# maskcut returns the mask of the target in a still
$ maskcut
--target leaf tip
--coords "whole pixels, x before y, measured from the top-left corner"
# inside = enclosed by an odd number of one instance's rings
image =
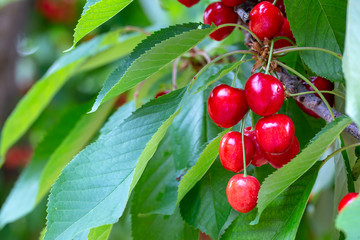
[[[249,223],[249,225],[253,226],[254,225],[258,224],[259,223],[260,213],[258,212],[254,220]]]

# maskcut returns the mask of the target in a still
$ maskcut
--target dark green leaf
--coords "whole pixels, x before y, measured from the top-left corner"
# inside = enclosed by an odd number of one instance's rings
[[[119,126],[104,137],[100,138],[76,156],[70,164],[66,166],[53,188],[50,195],[48,205],[47,228],[45,239],[70,239],[79,232],[99,226],[116,222],[123,213],[130,194],[138,181],[148,161],[154,154],[158,144],[166,132],[172,121],[179,111],[180,104],[186,89],[181,89],[149,102],[135,112]]]
[[[346,11],[347,1],[321,0],[285,0],[286,12],[290,25],[298,46],[317,47],[328,49],[340,54],[343,52],[344,47],[346,16]],[[315,51],[301,51],[301,56],[309,68],[318,75],[325,77],[333,81],[340,81],[344,78],[342,76],[341,61],[337,58],[326,53]]]
[[[94,111],[104,102],[113,98],[129,89],[157,72],[184,53],[188,51],[208,36],[214,28],[206,25],[195,23],[190,23],[188,24],[178,25],[163,29],[154,33],[137,46],[127,59],[126,57],[113,72],[106,81],[103,88],[100,92],[92,110]]]
[[[231,210],[231,207],[227,201],[226,192],[226,187],[229,180],[233,175],[233,173],[224,169],[219,161],[215,161],[211,168],[201,180],[184,198],[181,202],[180,207],[182,216],[188,224],[200,230],[215,239],[219,237],[220,232],[228,218]]]

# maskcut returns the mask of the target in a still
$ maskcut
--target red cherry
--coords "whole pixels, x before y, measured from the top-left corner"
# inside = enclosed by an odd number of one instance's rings
[[[245,127],[244,135],[248,137],[253,141],[255,148],[254,154],[252,159],[251,164],[257,167],[259,167],[267,163],[269,163],[268,162],[265,156],[265,152],[262,150],[257,141],[255,131],[251,130],[251,127],[247,127],[246,129]]]
[[[209,25],[213,23],[217,26],[224,24],[231,23],[237,23],[239,17],[232,7],[225,6],[222,2],[214,2],[209,5],[206,9],[203,16],[204,23]],[[235,27],[224,27],[210,34],[210,38],[219,41],[223,40],[226,37],[233,31]]]
[[[292,160],[300,151],[300,145],[298,140],[295,136],[290,147],[286,152],[277,154],[267,153],[265,153],[268,160],[269,164],[275,168],[279,169],[280,168]]]
[[[72,0],[37,0],[36,5],[36,7],[41,14],[48,20],[52,22],[63,23],[73,23],[76,19],[76,1]]]
[[[232,171],[236,173],[242,171],[243,171],[244,167],[243,160],[242,134],[240,132],[236,132],[232,131],[225,134],[222,138],[219,147],[219,152],[220,160],[224,168],[228,170]],[[254,144],[250,138],[244,135],[245,154],[246,162],[246,166],[250,165],[255,149]]]
[[[240,212],[245,213],[249,212],[254,209],[257,203],[258,195],[260,188],[260,183],[255,177],[251,176],[246,177],[242,174],[237,174],[230,179],[227,186],[226,190],[227,198],[229,203],[235,210]]]
[[[125,93],[127,92],[123,93],[118,96],[114,105],[115,105],[115,108],[118,108],[125,104],[127,100],[127,93]]]
[[[208,100],[208,104],[207,104],[209,115],[214,122],[221,127],[228,128],[233,126],[237,124],[244,116],[248,110],[248,105],[246,101],[244,90],[231,87],[225,84],[221,84],[213,89],[210,94]]]
[[[161,91],[156,94],[155,99],[159,97],[167,94],[171,92],[170,90],[163,90],[165,91]]]
[[[201,231],[199,231],[199,238],[197,239],[202,240],[212,240],[211,237],[208,236],[208,235]]]
[[[284,22],[281,29],[279,33],[274,36],[277,37],[286,37],[293,41],[294,43],[296,42],[293,36],[293,34],[290,28],[290,25],[287,19],[288,18],[284,18]],[[292,46],[292,43],[284,39],[279,39],[281,40],[277,40],[274,44],[274,48],[276,49],[285,47]]]
[[[285,97],[285,92],[282,84],[279,80],[272,76],[262,73],[256,73],[251,76],[247,81],[244,88],[247,102],[251,110],[257,114],[261,116],[268,116],[273,114],[277,112],[281,107],[284,101]]]
[[[285,8],[284,1],[282,0],[278,0],[275,5],[278,9],[279,8],[283,15],[286,17]],[[265,0],[271,3],[272,3],[276,0]]]
[[[260,40],[264,40],[265,37],[271,39],[280,31],[283,24],[284,19],[282,13],[277,7],[270,3],[265,1],[258,4],[252,9],[250,13],[250,17],[249,28]]]
[[[178,0],[178,2],[184,5],[189,8],[198,3],[200,0]]]
[[[338,212],[340,213],[341,210],[347,206],[358,197],[359,193],[355,193],[351,192],[351,193],[346,194],[341,200],[338,206]]]
[[[294,138],[295,129],[293,121],[288,116],[281,114],[276,114],[276,115],[260,118],[255,127],[256,135],[257,140],[260,146],[265,152],[272,153],[282,153],[288,150]]]
[[[33,152],[32,148],[28,146],[15,146],[11,148],[10,148],[6,155],[4,164],[4,168],[8,169],[13,170],[23,167],[24,167],[28,164],[31,159]]]
[[[247,0],[221,0],[221,2],[225,5],[229,7],[234,7],[239,5],[245,2]]]
[[[321,77],[317,76],[319,77],[311,77],[310,79],[313,84],[321,91],[330,91],[334,90],[334,84],[325,78]],[[309,115],[315,118],[319,119],[320,117],[314,112],[308,109],[302,104],[296,101],[297,104],[300,108],[302,110]],[[325,93],[323,93],[324,96],[332,108],[334,105],[335,100],[333,94]],[[314,91],[314,90],[310,85],[303,81],[303,85],[310,91]],[[318,97],[320,96],[316,93],[314,94]]]

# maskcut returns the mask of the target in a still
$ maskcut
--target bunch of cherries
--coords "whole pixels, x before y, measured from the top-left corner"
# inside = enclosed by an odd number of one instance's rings
[[[211,91],[207,105],[209,114],[214,123],[223,128],[231,128],[241,121],[250,108],[256,114],[262,116],[254,127],[245,128],[243,134],[232,130],[222,137],[219,148],[220,161],[225,169],[238,173],[244,170],[244,174],[237,174],[230,179],[227,186],[226,192],[229,203],[235,210],[244,213],[251,211],[257,204],[258,193],[260,189],[260,183],[255,177],[246,175],[246,167],[250,164],[258,167],[268,163],[275,168],[279,169],[292,160],[300,151],[299,141],[296,137],[294,124],[290,117],[283,114],[276,114],[280,109],[285,99],[285,91],[281,82],[274,76],[262,73],[254,73],[247,81],[244,89],[239,89],[223,84],[217,86]],[[262,41],[266,39],[270,40],[279,37],[287,37],[283,39],[278,39],[274,44],[274,48],[280,48],[290,46],[295,42],[289,23],[286,18],[283,0],[278,0],[274,6],[271,0],[266,0],[259,3],[251,10],[250,15],[249,29]],[[210,4],[206,9],[203,16],[205,24],[213,24],[217,26],[225,24],[236,24],[240,21],[238,14],[234,11],[234,7],[242,4],[247,0],[223,0]],[[210,34],[210,38],[220,41],[227,37],[235,28],[235,26],[228,26],[219,29]],[[330,81],[320,77],[315,77],[310,80],[320,90],[332,91],[334,87]],[[200,1],[199,0],[177,0],[189,8]],[[316,114],[305,107],[301,103],[297,103],[301,109],[311,116],[319,118]],[[324,94],[330,105],[334,105],[334,97],[330,94]],[[314,90],[304,82],[305,87],[310,91]]]

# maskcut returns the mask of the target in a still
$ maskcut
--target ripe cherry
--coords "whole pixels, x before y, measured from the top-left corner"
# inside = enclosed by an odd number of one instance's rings
[[[4,168],[8,169],[13,170],[24,167],[28,164],[31,159],[33,153],[33,149],[29,146],[12,146],[14,147],[10,148],[6,155],[4,164]]]
[[[266,157],[270,165],[278,169],[282,167],[293,159],[300,151],[300,145],[298,140],[295,136],[290,147],[286,152],[277,154],[266,153]]]
[[[262,73],[256,73],[251,76],[247,81],[244,88],[247,102],[251,110],[257,114],[261,116],[268,116],[273,114],[277,112],[281,107],[284,101],[285,97],[285,92],[282,84],[279,80],[272,76]]]
[[[247,0],[221,0],[221,2],[225,5],[230,7],[234,7],[239,5],[245,2]]]
[[[294,138],[295,129],[293,121],[288,116],[281,114],[277,114],[259,119],[255,127],[256,135],[257,140],[260,146],[265,152],[272,153],[282,153],[288,150]]]
[[[341,210],[347,206],[358,197],[359,193],[355,193],[351,192],[351,193],[346,194],[341,200],[338,206],[338,212],[340,213]]]
[[[221,127],[228,128],[233,126],[237,124],[244,116],[248,110],[248,105],[246,101],[244,90],[235,88],[224,84],[221,84],[213,89],[210,94],[208,100],[208,104],[207,104],[209,115],[216,124]]]
[[[178,0],[178,2],[189,8],[198,3],[200,0]]]
[[[294,40],[293,34],[290,28],[290,25],[287,19],[285,18],[284,17],[284,22],[281,29],[279,33],[274,36],[277,37],[286,37],[293,41],[295,44],[295,38]],[[276,49],[285,47],[292,46],[292,43],[285,39],[279,39],[281,40],[277,40],[274,44],[274,48]]]
[[[229,203],[235,210],[240,212],[245,213],[249,212],[254,209],[257,203],[258,195],[260,188],[260,183],[255,177],[251,176],[246,176],[246,177],[242,174],[237,174],[230,179],[227,186],[226,190],[227,198]]]
[[[170,90],[163,90],[165,91],[161,91],[156,94],[155,99],[159,97],[167,94],[171,92]]]
[[[219,147],[219,152],[220,160],[224,168],[228,170],[232,171],[236,173],[242,171],[243,171],[244,167],[243,160],[242,134],[240,132],[236,132],[232,131],[225,134],[222,138]],[[244,135],[245,154],[246,166],[250,165],[255,150],[255,146],[250,138]]]
[[[264,40],[265,37],[271,39],[280,31],[283,24],[284,18],[281,12],[277,7],[267,1],[258,3],[250,12],[250,17],[249,28],[260,40]]]
[[[278,0],[275,5],[278,9],[279,8],[283,15],[286,17],[285,8],[284,1],[282,0]],[[265,0],[271,3],[272,3],[276,0]]]
[[[204,13],[203,18],[205,24],[210,24],[214,23],[217,26],[224,24],[231,23],[237,23],[238,21],[239,16],[235,13],[233,8],[225,5],[221,2],[214,2],[209,5],[206,9]],[[211,34],[210,33],[210,38],[219,41],[223,40],[226,37],[233,31],[235,27],[226,27],[219,29]]]
[[[334,84],[325,78],[321,77],[317,76],[319,77],[311,77],[310,79],[313,84],[321,91],[330,91],[334,90]],[[299,107],[306,113],[311,116],[318,119],[320,118],[316,113],[308,109],[302,104],[298,102],[296,102]],[[327,101],[328,101],[329,105],[333,107],[335,102],[334,95],[332,94],[327,93],[323,93],[324,96]],[[303,82],[303,85],[310,91],[314,91],[314,90],[310,85],[305,82]],[[316,96],[319,97],[319,95],[315,93]]]
[[[52,22],[61,23],[73,23],[76,19],[76,1],[74,0],[37,0],[36,5],[37,8],[40,13],[48,20]]]
[[[254,154],[252,159],[251,164],[257,167],[259,167],[269,162],[267,160],[265,154],[265,153],[261,148],[258,143],[256,139],[256,136],[255,131],[252,130],[251,127],[247,127],[246,129],[245,127],[244,135],[248,137],[253,141],[255,148]]]

